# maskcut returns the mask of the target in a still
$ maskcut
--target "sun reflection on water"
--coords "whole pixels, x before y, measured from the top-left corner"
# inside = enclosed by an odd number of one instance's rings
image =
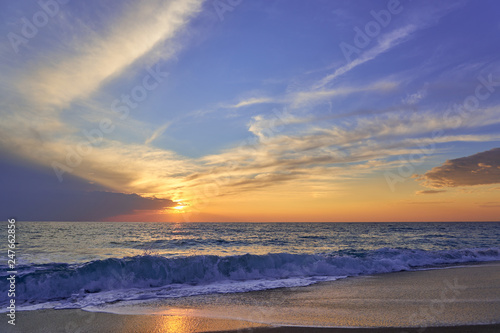
[[[184,333],[193,332],[193,321],[187,317],[183,316],[172,316],[168,315],[166,316],[162,316],[163,321],[161,327],[164,330],[161,332],[169,332]]]

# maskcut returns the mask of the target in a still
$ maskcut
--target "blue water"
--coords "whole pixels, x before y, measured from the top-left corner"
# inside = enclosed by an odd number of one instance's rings
[[[102,307],[117,301],[178,297],[215,293],[228,293],[296,286],[305,286],[318,282],[360,275],[432,268],[468,263],[500,260],[500,223],[252,223],[181,223],[17,222],[17,262],[16,301],[21,308],[32,309],[43,307],[54,308],[82,308],[98,305]],[[7,266],[6,247],[0,262],[0,304],[5,305],[8,300],[6,276]],[[2,237],[7,240],[6,223],[2,223]]]

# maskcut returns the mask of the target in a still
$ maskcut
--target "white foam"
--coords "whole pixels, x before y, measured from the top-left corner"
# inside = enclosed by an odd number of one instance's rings
[[[32,267],[20,267],[16,285],[16,300],[20,309],[32,309],[39,306],[47,306],[55,308],[83,308],[91,306],[97,306],[122,300],[140,300],[156,298],[167,298],[219,293],[234,293],[288,287],[306,286],[321,281],[335,280],[342,277],[420,269],[438,265],[467,263],[500,260],[500,248],[431,251],[385,248],[353,255],[319,254],[315,255],[282,253],[262,255],[218,256],[195,256],[179,258],[169,258],[154,256],[144,256],[99,260],[80,265],[58,264],[49,264]],[[0,293],[0,302],[6,303],[7,285],[2,281]]]

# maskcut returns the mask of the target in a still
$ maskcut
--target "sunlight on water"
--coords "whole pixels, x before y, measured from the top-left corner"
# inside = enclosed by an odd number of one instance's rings
[[[491,247],[500,245],[500,224],[496,223],[183,223],[139,223],[53,222],[19,222],[18,234],[19,242],[19,263],[42,263],[59,262],[72,263],[85,262],[98,259],[117,258],[147,254],[156,254],[168,257],[199,255],[230,255],[279,253],[306,254],[326,253],[351,254],[355,255],[365,251],[387,247],[432,250]]]
[[[289,287],[300,287],[340,279],[344,277],[413,270],[437,266],[500,260],[500,223],[185,223],[161,223],[19,222],[17,233],[19,255],[17,287],[24,292],[16,300],[27,307],[45,303],[48,307],[75,308],[112,304],[118,300],[123,301],[178,298],[195,295],[224,294]],[[0,274],[0,305],[7,301],[8,284],[5,275]]]
[[[162,318],[163,320],[163,327],[161,328],[165,330],[165,332],[169,332],[188,333],[193,331],[192,326],[191,328],[192,321],[193,320],[191,320],[185,316],[163,316]]]

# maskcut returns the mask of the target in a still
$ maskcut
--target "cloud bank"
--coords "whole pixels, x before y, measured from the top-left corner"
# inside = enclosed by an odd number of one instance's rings
[[[500,183],[500,148],[496,148],[465,157],[449,160],[442,165],[434,168],[428,171],[423,175],[417,178],[422,182],[424,186],[435,188],[466,186],[481,185],[496,184]]]
[[[173,200],[154,198],[145,198],[133,193],[129,194],[109,192],[106,188],[69,175],[63,183],[54,182],[52,170],[44,167],[30,166],[18,159],[10,158],[10,162],[4,161],[0,163],[0,182],[2,186],[2,190],[5,194],[0,202],[0,219],[14,218],[26,221],[101,221],[114,216],[130,214],[143,210],[161,210],[178,205]]]

